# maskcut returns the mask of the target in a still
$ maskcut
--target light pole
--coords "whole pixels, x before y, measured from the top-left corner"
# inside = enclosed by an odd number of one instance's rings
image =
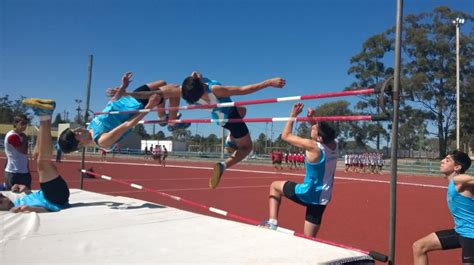
[[[466,21],[462,18],[457,17],[456,19],[452,21],[454,25],[455,23],[456,29],[456,107],[457,111],[456,120],[456,147],[459,151],[460,147],[460,50],[459,38],[460,32],[460,26],[465,23],[463,22]]]
[[[77,113],[78,111],[77,118],[77,123],[81,124],[82,126],[81,122],[82,124],[81,119],[81,110],[82,112],[81,106],[82,100],[78,99],[75,99],[75,101],[78,105],[76,109]]]

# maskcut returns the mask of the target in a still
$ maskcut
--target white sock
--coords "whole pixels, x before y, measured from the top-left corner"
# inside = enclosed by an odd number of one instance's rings
[[[275,225],[278,225],[278,221],[279,220],[270,218],[268,221],[268,223]]]
[[[44,121],[51,120],[51,115],[40,115],[42,116],[38,116],[39,120],[40,121]]]

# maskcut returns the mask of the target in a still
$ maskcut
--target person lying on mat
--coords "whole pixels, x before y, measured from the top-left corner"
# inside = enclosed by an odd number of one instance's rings
[[[202,105],[224,103],[232,102],[230,96],[247,95],[268,87],[282,88],[285,84],[284,78],[274,78],[263,81],[259,83],[240,86],[225,86],[214,80],[203,77],[200,73],[195,71],[183,81],[181,88],[182,97],[188,104],[197,104]],[[209,182],[210,188],[216,188],[218,185],[224,170],[242,161],[250,152],[252,148],[252,143],[250,134],[245,122],[233,123],[220,122],[219,125],[229,130],[230,133],[225,142],[226,151],[231,154],[225,161],[214,164],[213,174]],[[219,107],[212,109],[211,115],[213,119],[239,119],[244,118],[247,110],[243,107]]]
[[[181,93],[179,85],[169,84],[161,80],[146,84],[136,89],[132,92],[127,92],[126,89],[132,80],[132,73],[128,72],[123,75],[120,87],[108,89],[107,94],[112,98],[102,112],[119,111],[129,111],[145,109],[160,108],[157,112],[159,118],[164,121],[160,125],[165,126],[168,124],[168,128],[171,132],[177,129],[185,129],[189,127],[189,123],[167,123],[168,119],[173,120],[179,118],[177,110],[170,110],[168,114],[162,109],[165,105],[165,99],[169,99],[170,103],[170,107],[179,107]],[[75,151],[84,146],[92,146],[95,144],[102,149],[112,151],[117,143],[123,139],[132,129],[148,113],[145,112],[141,113],[131,113],[109,114],[97,115],[90,123],[87,129],[81,128],[73,130],[67,129],[62,132],[59,138],[58,142],[63,152],[68,153]]]
[[[69,207],[69,198],[70,192],[67,184],[60,175],[55,165],[52,161],[53,155],[53,147],[51,133],[51,116],[55,107],[55,103],[53,100],[43,101],[42,106],[38,106],[35,102],[29,99],[25,99],[23,103],[28,106],[32,106],[35,114],[39,116],[40,124],[38,136],[33,155],[37,162],[37,171],[39,176],[40,190],[24,196],[14,201],[9,200],[8,198],[0,194],[0,210],[9,210],[14,213],[25,212],[55,212]]]
[[[284,127],[281,137],[283,140],[296,147],[304,149],[306,158],[305,161],[306,174],[303,183],[297,183],[290,181],[275,181],[270,185],[269,202],[269,219],[263,222],[259,225],[276,231],[278,224],[278,217],[282,196],[286,197],[296,203],[306,207],[306,215],[304,225],[304,234],[311,237],[315,237],[319,229],[324,211],[331,198],[338,154],[338,144],[336,140],[336,130],[327,122],[311,122],[311,126],[310,139],[305,138],[292,134],[294,121],[289,120]],[[296,103],[293,107],[290,116],[295,118],[302,112],[304,105],[301,103]],[[307,117],[315,117],[314,109],[308,108]]]
[[[444,250],[462,248],[462,260],[463,264],[474,264],[474,177],[464,174],[469,168],[471,164],[471,158],[465,153],[457,150],[449,153],[440,163],[440,172],[446,176],[449,181],[447,191],[447,205],[454,221],[454,229],[444,230],[431,233],[413,243],[413,247],[414,265],[428,264],[428,252],[436,250]]]

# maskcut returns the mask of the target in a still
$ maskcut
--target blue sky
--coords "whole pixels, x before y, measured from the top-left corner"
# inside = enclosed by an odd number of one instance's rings
[[[251,95],[234,97],[234,101],[302,95],[341,91],[355,79],[347,74],[350,58],[361,50],[361,45],[368,37],[377,34],[394,25],[396,13],[396,0],[367,0],[363,1],[347,0],[247,0],[243,1],[207,0],[198,1],[186,0],[125,1],[121,0],[0,0],[0,95],[8,94],[13,99],[23,96],[56,98],[58,112],[68,111],[71,118],[75,113],[75,99],[82,99],[85,103],[88,54],[94,54],[94,60],[90,109],[100,111],[106,103],[105,89],[119,84],[122,73],[126,71],[135,72],[131,89],[147,82],[161,79],[171,83],[179,83],[195,69],[207,76],[228,85],[241,85],[258,82],[268,78],[279,76],[288,80],[284,89],[268,88]],[[474,0],[417,0],[404,2],[404,15],[431,11],[433,7],[443,5],[455,10],[474,13]],[[292,102],[266,105],[249,106],[247,117],[288,117]],[[207,134],[211,132],[220,134],[219,126],[201,124],[190,127],[193,133]],[[183,111],[183,118],[209,118],[208,111]],[[266,124],[248,124],[254,138],[265,132]],[[274,126],[274,137],[278,136],[283,125],[277,122]],[[304,102],[308,106],[316,106],[326,100]],[[150,114],[145,119],[156,119]]]

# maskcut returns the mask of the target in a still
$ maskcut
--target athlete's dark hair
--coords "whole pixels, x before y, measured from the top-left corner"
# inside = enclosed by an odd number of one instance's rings
[[[195,78],[191,76],[190,76],[183,80],[181,91],[183,100],[184,99],[190,104],[192,104],[199,100],[204,93],[204,85],[199,78]]]
[[[64,153],[68,153],[79,150],[78,144],[79,146],[79,141],[75,138],[75,134],[71,129],[67,128],[60,135],[58,140],[58,144],[61,149]]]
[[[460,165],[461,167],[460,174],[464,173],[468,170],[471,165],[471,160],[469,156],[465,153],[461,151],[457,150],[456,150],[449,152],[447,155],[452,157],[453,160],[456,165]]]
[[[332,125],[331,125],[327,122],[321,121],[323,122],[318,122],[318,135],[321,136],[322,139],[324,144],[330,143],[332,141],[336,138],[336,132]]]

